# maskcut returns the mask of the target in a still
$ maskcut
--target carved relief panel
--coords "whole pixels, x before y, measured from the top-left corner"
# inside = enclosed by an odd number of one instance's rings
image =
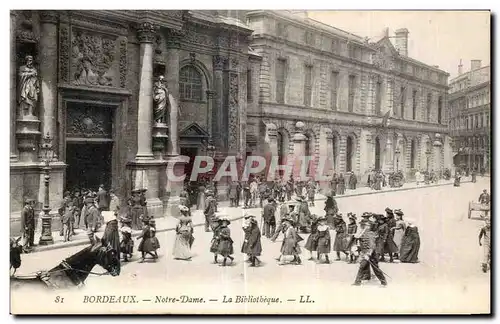
[[[229,76],[229,131],[228,148],[231,150],[237,150],[238,148],[239,119],[238,117],[239,103],[238,92],[239,94],[238,73],[230,73]]]
[[[96,106],[92,106],[78,103],[67,103],[66,122],[66,131],[67,137],[78,138],[103,138],[112,139],[113,121],[113,112],[112,108]]]
[[[76,85],[97,86],[124,88],[126,85],[127,61],[127,38],[122,36],[102,33],[83,28],[76,26],[71,26],[63,24],[60,29],[59,37],[60,49],[60,77],[61,81]]]

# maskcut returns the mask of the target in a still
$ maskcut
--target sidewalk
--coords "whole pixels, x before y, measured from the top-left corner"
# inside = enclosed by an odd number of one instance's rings
[[[403,187],[397,188],[392,188],[386,187],[379,191],[373,190],[367,187],[360,187],[355,190],[346,190],[346,194],[335,196],[335,199],[339,199],[356,196],[376,194],[391,192],[426,188],[453,184],[453,179],[447,181],[443,180],[436,184],[428,184],[430,185],[421,184],[418,186],[414,183],[405,183]],[[59,235],[59,230],[52,233],[54,244],[43,246],[38,245],[33,248],[32,253],[76,246],[89,244],[89,240],[87,235],[85,229],[75,229],[77,235],[73,236],[70,242],[64,242],[63,237]],[[261,209],[259,208],[242,209],[241,207],[229,207],[229,201],[223,201],[218,204],[219,213],[225,213],[233,221],[243,218],[244,212],[255,213],[259,213]],[[156,218],[157,233],[171,231],[175,230],[177,223],[177,219],[173,217]],[[192,216],[194,227],[204,226],[204,216],[202,210],[192,210]],[[315,200],[326,200],[326,196],[322,194],[316,194]],[[99,237],[103,236],[105,226],[102,226],[100,230],[95,234]],[[38,230],[35,234],[35,244],[39,243],[38,242],[41,234]],[[134,231],[133,236],[138,236],[142,231]],[[470,182],[469,178],[461,183]]]

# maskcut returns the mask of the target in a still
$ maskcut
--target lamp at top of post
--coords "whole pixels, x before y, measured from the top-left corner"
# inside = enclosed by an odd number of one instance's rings
[[[43,153],[42,158],[43,156],[43,160],[47,166],[48,166],[53,157],[52,142],[53,138],[51,137],[49,133],[47,133],[42,139],[42,143],[40,147]]]

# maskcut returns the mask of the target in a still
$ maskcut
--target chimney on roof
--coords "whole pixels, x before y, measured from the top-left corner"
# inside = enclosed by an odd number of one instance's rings
[[[462,61],[460,58],[460,62],[458,66],[458,75],[464,74],[463,73],[463,66]]]
[[[396,46],[395,46],[401,56],[408,56],[408,36],[409,32],[407,28],[402,28],[395,31]]]
[[[481,68],[481,60],[471,60],[471,71],[476,70],[480,68]]]

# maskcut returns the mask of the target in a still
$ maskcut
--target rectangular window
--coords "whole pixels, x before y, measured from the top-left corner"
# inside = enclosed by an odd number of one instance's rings
[[[417,110],[417,90],[413,90],[412,97],[412,119],[415,120],[416,120]]]
[[[304,89],[304,105],[308,107],[312,106],[311,105],[312,89],[312,66],[305,66],[305,70]]]
[[[285,86],[286,82],[285,78],[286,66],[286,61],[282,59],[277,60],[276,71],[276,99],[277,103],[284,103],[285,101]]]
[[[381,80],[377,80],[375,88],[375,111],[376,115],[381,115],[382,97],[382,82]]]
[[[400,110],[401,118],[403,119],[405,118],[404,114],[405,112],[406,94],[406,89],[405,87],[401,87],[400,92]]]
[[[339,53],[339,41],[335,39],[333,39],[331,45],[333,54],[334,53]]]
[[[354,110],[354,100],[355,94],[356,88],[355,90],[356,84],[356,76],[353,75],[349,75],[348,92],[348,110],[349,112],[353,112]]]
[[[252,101],[252,73],[251,69],[248,69],[247,72],[247,101]]]
[[[334,71],[331,75],[331,109],[333,110],[337,110],[338,91],[339,83],[339,72]]]

